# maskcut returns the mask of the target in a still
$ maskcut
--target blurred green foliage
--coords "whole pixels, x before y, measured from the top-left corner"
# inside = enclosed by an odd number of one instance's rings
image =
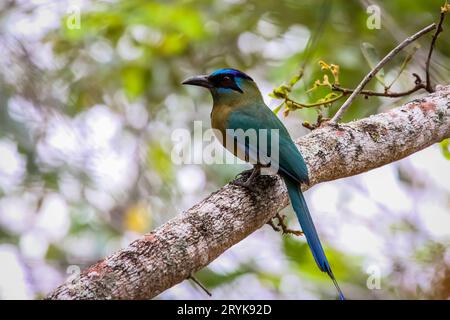
[[[442,153],[446,159],[450,160],[450,139],[446,139],[441,142]]]

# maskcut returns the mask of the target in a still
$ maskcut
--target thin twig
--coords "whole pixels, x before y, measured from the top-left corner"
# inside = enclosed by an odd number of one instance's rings
[[[446,15],[448,12],[449,8],[447,3],[447,1],[441,9],[440,19],[437,27],[432,39],[429,52],[427,57],[426,64],[426,89],[429,93],[434,92],[434,90],[431,85],[430,68],[431,57],[435,46],[436,41],[439,35],[443,30],[442,25]]]
[[[413,51],[409,53],[403,61],[395,78],[391,81],[389,85],[385,86],[385,91],[389,91],[394,84],[399,78],[403,72],[406,68],[409,63],[413,58],[413,57],[416,52],[420,47],[421,46],[417,45],[413,48]]]
[[[436,24],[433,23],[415,34],[407,38],[390,52],[369,72],[355,89],[349,97],[340,108],[331,120],[330,123],[335,124],[339,122],[345,112],[349,107],[354,100],[363,89],[368,82],[376,75],[379,70],[396,55],[404,48],[423,35],[427,33],[436,28]]]
[[[212,293],[191,273],[188,277],[188,279],[192,280],[192,281],[200,287],[205,293],[211,297],[212,295]]]
[[[314,130],[321,127],[322,124],[327,122],[331,119],[329,118],[324,117],[322,113],[319,113],[317,119],[316,123],[312,124],[308,123],[310,122],[304,121],[302,124],[302,126],[312,131],[313,130]],[[345,94],[344,92],[343,94]]]
[[[411,94],[421,89],[425,89],[427,86],[423,83],[419,83],[409,90],[401,92],[377,92],[369,90],[362,90],[358,93],[364,96],[370,96],[387,97],[394,98],[406,96]],[[340,86],[333,85],[333,90],[341,92],[346,95],[353,93],[355,90],[347,88],[339,87]]]
[[[344,95],[339,95],[337,96],[327,100],[313,103],[300,103],[295,101],[291,99],[286,97],[285,100],[288,105],[289,103],[289,107],[294,109],[311,108],[319,106],[324,105],[330,104],[342,98],[343,96]]]

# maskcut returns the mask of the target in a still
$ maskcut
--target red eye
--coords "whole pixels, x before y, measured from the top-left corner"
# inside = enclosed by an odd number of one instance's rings
[[[221,84],[230,84],[231,82],[231,78],[227,76],[225,76],[226,77],[223,77],[221,82],[223,83]]]

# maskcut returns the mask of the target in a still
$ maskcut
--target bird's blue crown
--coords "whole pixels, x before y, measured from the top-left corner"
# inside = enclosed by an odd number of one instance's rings
[[[223,76],[228,75],[232,76],[236,78],[237,77],[252,80],[253,82],[253,79],[249,76],[243,72],[236,69],[228,68],[225,68],[214,71],[211,75],[212,77],[221,75]]]

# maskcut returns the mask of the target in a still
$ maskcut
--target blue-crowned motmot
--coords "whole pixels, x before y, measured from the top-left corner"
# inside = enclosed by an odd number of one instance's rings
[[[290,200],[318,267],[329,275],[338,291],[340,299],[345,299],[333,274],[329,263],[326,257],[302,192],[300,188],[300,183],[309,183],[308,172],[304,159],[291,138],[286,128],[276,115],[267,107],[257,86],[251,77],[240,71],[233,69],[220,69],[211,74],[192,77],[184,81],[183,84],[199,86],[208,88],[213,98],[213,107],[211,115],[212,127],[222,133],[222,137],[226,137],[228,129],[235,130],[241,129],[245,131],[251,129],[258,131],[266,128],[268,144],[260,141],[252,142],[251,139],[235,140],[237,145],[231,150],[235,155],[246,160],[250,158],[259,159],[258,155],[269,154],[269,150],[259,150],[263,145],[270,146],[272,128],[278,133],[278,172],[286,184]],[[260,167],[257,162],[250,177],[243,185],[248,187],[257,174]],[[224,145],[226,139],[221,139]]]

